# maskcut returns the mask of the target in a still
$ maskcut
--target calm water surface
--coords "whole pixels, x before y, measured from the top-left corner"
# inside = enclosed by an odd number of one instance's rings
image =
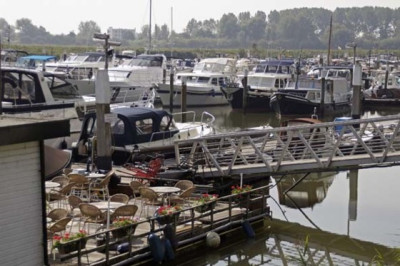
[[[207,254],[179,265],[312,265],[311,260],[317,265],[366,265],[373,260],[383,262],[389,265],[398,265],[393,257],[400,252],[394,251],[394,248],[400,248],[400,167],[365,169],[352,172],[347,171],[335,173],[315,174],[310,175],[299,185],[284,197],[282,192],[289,188],[297,180],[303,176],[295,175],[283,178],[277,177],[270,181],[275,185],[271,191],[272,200],[268,201],[273,213],[273,218],[282,221],[277,224],[271,224],[258,233],[255,239],[246,240],[232,245],[224,246],[217,250],[208,250]],[[230,107],[219,107],[217,108],[207,108],[207,111],[215,115],[218,131],[225,132],[269,124],[274,127],[279,125],[280,121],[272,114],[231,111]],[[387,115],[398,114],[400,110],[386,109],[379,111],[365,111],[361,117],[373,117]],[[310,259],[306,264],[301,262],[301,254]],[[308,243],[310,249],[303,253],[305,247],[304,242]],[[332,117],[321,120],[331,121]],[[195,111],[202,112],[203,108]]]

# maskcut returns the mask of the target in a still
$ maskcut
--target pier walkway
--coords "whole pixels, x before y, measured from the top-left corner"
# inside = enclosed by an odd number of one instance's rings
[[[192,140],[176,141],[175,146],[176,163],[198,166],[197,173],[207,178],[225,176],[262,174],[267,175],[280,175],[298,172],[331,171],[394,165],[400,163],[400,115],[334,122],[307,124],[301,124],[294,126],[213,135]]]

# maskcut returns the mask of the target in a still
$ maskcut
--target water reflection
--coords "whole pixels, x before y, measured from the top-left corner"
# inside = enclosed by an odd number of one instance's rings
[[[328,189],[332,183],[337,172],[327,172],[325,173],[317,173],[301,174],[291,175],[285,176],[281,178],[276,178],[278,192],[279,198],[279,203],[288,207],[293,208],[302,208],[313,207],[314,205],[323,201],[327,195]]]

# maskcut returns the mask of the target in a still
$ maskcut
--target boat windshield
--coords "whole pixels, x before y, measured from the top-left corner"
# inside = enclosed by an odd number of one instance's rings
[[[46,74],[45,76],[45,80],[55,100],[56,99],[75,99],[80,98],[79,92],[77,90],[71,83],[67,82],[63,79],[51,74]]]
[[[149,55],[145,56],[138,56],[137,58],[133,58],[129,63],[130,66],[152,67],[160,67],[162,66],[163,58],[162,56],[154,56]]]

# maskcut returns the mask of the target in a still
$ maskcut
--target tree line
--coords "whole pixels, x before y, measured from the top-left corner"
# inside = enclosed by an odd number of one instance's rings
[[[183,48],[206,49],[264,49],[326,49],[331,29],[331,49],[342,49],[348,42],[356,42],[358,47],[366,49],[398,49],[400,45],[400,8],[395,9],[380,7],[368,7],[337,8],[333,11],[322,8],[298,8],[279,11],[271,11],[268,15],[262,11],[258,11],[253,15],[249,12],[242,12],[237,15],[230,13],[225,14],[219,19],[209,19],[201,21],[190,19],[182,33],[171,32],[168,25],[154,25],[152,32],[152,45],[154,49]],[[72,31],[67,34],[52,35],[44,27],[34,25],[30,19],[22,18],[16,21],[15,25],[11,25],[4,19],[0,17],[0,26],[2,43],[29,45],[72,45],[89,46],[94,45],[93,36],[94,32],[102,32],[96,22],[92,21],[80,22],[77,33]],[[149,25],[144,25],[141,29],[123,30],[117,41],[121,41],[124,47],[148,47],[149,33]]]

